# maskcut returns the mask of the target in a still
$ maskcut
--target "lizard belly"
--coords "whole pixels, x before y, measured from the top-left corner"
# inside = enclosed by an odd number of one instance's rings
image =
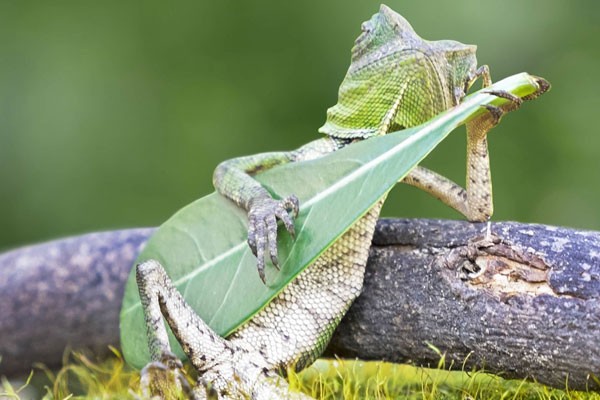
[[[257,352],[271,365],[279,365],[283,370],[292,365],[299,370],[309,365],[323,352],[339,322],[356,297],[360,294],[363,285],[364,273],[375,225],[385,198],[382,198],[360,219],[351,227],[262,310],[243,326],[229,337],[231,343],[253,352]]]

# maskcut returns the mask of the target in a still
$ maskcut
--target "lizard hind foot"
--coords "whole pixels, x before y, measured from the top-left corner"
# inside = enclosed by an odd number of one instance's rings
[[[140,382],[141,392],[144,399],[159,399],[163,400],[180,399],[194,399],[191,388],[185,375],[181,361],[171,352],[163,354],[161,361],[154,361],[149,363],[142,369]]]

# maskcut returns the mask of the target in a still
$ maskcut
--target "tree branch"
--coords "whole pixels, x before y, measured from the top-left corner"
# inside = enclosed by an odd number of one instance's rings
[[[537,225],[506,222],[490,224],[494,240],[484,240],[487,225],[455,221],[411,220],[380,220],[373,244],[363,292],[342,322],[326,353],[346,357],[414,363],[420,365],[437,365],[440,356],[427,344],[435,345],[457,368],[481,368],[508,377],[531,378],[553,386],[577,389],[600,389],[600,269],[600,233]],[[33,362],[42,362],[50,366],[60,365],[64,348],[91,348],[96,354],[107,354],[107,344],[118,344],[118,314],[125,281],[135,257],[153,230],[149,228],[91,234],[18,249],[0,256],[0,374],[10,375],[29,371]]]

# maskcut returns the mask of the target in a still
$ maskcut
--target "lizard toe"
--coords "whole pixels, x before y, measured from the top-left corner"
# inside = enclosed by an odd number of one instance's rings
[[[286,198],[283,201],[285,208],[293,213],[294,217],[297,217],[299,210],[299,202],[298,198],[294,195],[291,195]]]
[[[266,224],[267,236],[267,241],[266,245],[268,245],[269,255],[274,266],[279,269],[278,253],[277,244],[277,220],[275,215],[268,215],[265,220]]]
[[[259,245],[257,248],[257,255],[256,253],[257,261],[257,270],[260,278],[265,285],[266,283],[265,269],[264,252],[264,246]]]
[[[291,236],[291,237],[295,239],[295,231],[293,219],[289,215],[287,210],[279,210],[276,215],[283,223],[286,229]]]
[[[502,90],[486,90],[485,93],[496,96],[497,97],[506,99],[513,103],[517,106],[520,106],[523,102],[523,100],[519,97],[509,92]]]
[[[253,218],[250,218],[249,221],[248,233],[248,237],[247,241],[250,248],[252,252],[255,257],[257,256],[257,246],[256,229],[256,225]]]

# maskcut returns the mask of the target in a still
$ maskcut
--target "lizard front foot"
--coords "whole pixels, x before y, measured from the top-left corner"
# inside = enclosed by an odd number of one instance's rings
[[[517,110],[523,103],[525,101],[533,100],[549,90],[551,86],[550,83],[542,78],[537,78],[536,82],[538,86],[538,90],[531,94],[521,98],[509,92],[501,90],[487,90],[483,92],[500,98],[503,98],[510,101],[501,106],[485,105],[481,106],[489,111],[489,115],[485,117],[488,121],[488,130],[499,123],[502,116],[510,112]]]
[[[522,105],[523,99],[509,92],[501,90],[488,90],[483,92],[503,99],[509,100],[509,102],[499,107],[487,104],[482,106],[487,109],[490,113],[492,118],[491,123],[496,126],[500,121],[501,117],[505,114],[516,110]]]
[[[508,92],[499,90],[488,90],[483,93],[508,100],[508,102],[498,106],[487,104],[481,105],[480,107],[485,109],[487,112],[483,115],[476,118],[468,124],[469,140],[473,143],[484,140],[488,132],[494,127],[498,125],[502,117],[506,114],[516,110],[521,106],[524,100],[523,99]],[[473,144],[468,147],[472,148]]]
[[[295,232],[293,218],[297,216],[299,208],[299,203],[297,197],[293,195],[281,200],[275,200],[269,197],[258,197],[251,202],[248,213],[248,243],[253,253],[257,258],[257,266],[259,275],[262,281],[266,283],[265,270],[265,250],[268,250],[271,261],[276,268],[279,268],[278,252],[277,247],[277,219],[282,221],[286,229],[292,237],[295,237]],[[292,212],[293,217],[289,215]]]

